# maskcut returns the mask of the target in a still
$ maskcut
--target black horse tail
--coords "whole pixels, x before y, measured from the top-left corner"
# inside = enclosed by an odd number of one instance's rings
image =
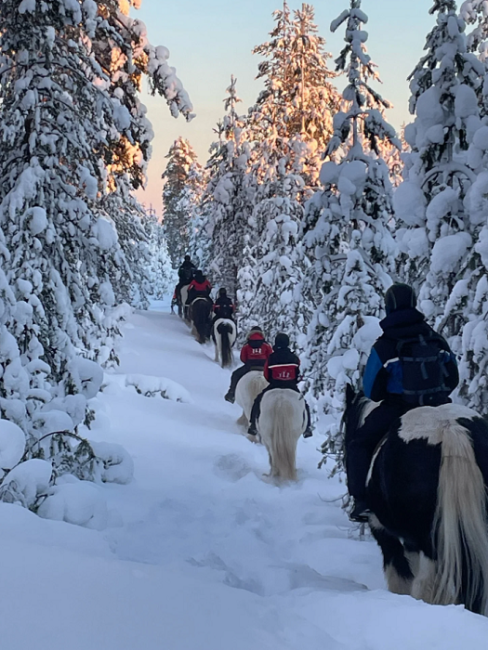
[[[197,334],[197,341],[203,345],[207,341],[209,334],[209,329],[210,321],[209,319],[212,306],[211,302],[206,299],[197,298],[191,305],[191,311],[193,324]]]
[[[223,368],[231,366],[232,362],[232,354],[230,337],[234,329],[232,324],[228,322],[223,322],[218,325],[217,330],[221,338],[221,350],[222,366]]]
[[[450,423],[444,430],[442,440],[442,452],[438,491],[437,505],[434,525],[437,556],[437,576],[434,582],[432,595],[434,604],[463,603],[468,610],[481,614],[488,615],[488,538],[486,488],[484,477],[477,463],[471,438],[481,434],[485,437],[488,433],[488,425],[480,418],[461,418]]]

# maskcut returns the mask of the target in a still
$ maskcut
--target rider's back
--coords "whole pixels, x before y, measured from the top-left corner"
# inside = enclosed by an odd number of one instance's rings
[[[459,379],[456,361],[445,339],[437,333],[426,323],[423,315],[414,308],[392,312],[380,323],[384,333],[375,343],[366,369],[363,382],[366,395],[375,401],[387,399],[400,399],[411,407],[423,405],[437,405],[449,402],[449,395],[457,385]]]

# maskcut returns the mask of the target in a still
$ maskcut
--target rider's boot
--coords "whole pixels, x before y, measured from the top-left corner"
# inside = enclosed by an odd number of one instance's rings
[[[235,402],[235,396],[232,390],[230,388],[224,397],[225,401],[226,401],[232,404]]]
[[[313,436],[313,431],[310,423],[308,423],[307,427],[303,434],[304,439],[305,438],[308,438]]]

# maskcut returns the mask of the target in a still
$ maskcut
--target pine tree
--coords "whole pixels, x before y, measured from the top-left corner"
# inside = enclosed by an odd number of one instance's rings
[[[336,75],[328,69],[327,62],[331,55],[325,51],[325,40],[319,35],[314,19],[314,11],[311,5],[303,3],[301,10],[295,11],[292,19],[287,3],[283,2],[283,10],[274,12],[275,27],[270,34],[271,40],[255,48],[252,52],[265,58],[259,63],[257,79],[264,79],[264,89],[260,94],[256,103],[250,110],[250,127],[253,141],[263,144],[264,151],[258,146],[254,173],[259,182],[266,182],[268,169],[273,167],[282,156],[288,154],[288,140],[299,135],[307,145],[308,149],[302,173],[307,186],[316,186],[320,164],[320,153],[325,149],[333,131],[332,116],[339,108],[340,97],[331,81]]]
[[[449,317],[444,312],[456,282],[456,277],[468,258],[473,242],[473,225],[465,207],[466,195],[476,176],[468,165],[467,150],[481,124],[478,97],[485,66],[473,55],[467,52],[464,21],[458,18],[454,0],[435,0],[429,13],[437,15],[436,24],[427,37],[426,53],[410,76],[411,99],[410,110],[415,116],[414,122],[405,128],[405,137],[412,150],[406,157],[406,179],[398,188],[395,195],[396,215],[406,229],[400,231],[399,241],[405,258],[405,279],[419,289],[420,307],[435,326],[445,326],[444,332],[448,337],[459,330],[460,323],[452,309]]]
[[[237,97],[236,80],[232,75],[224,103],[226,113],[224,118],[217,128],[219,139],[212,147],[213,154],[207,164],[208,182],[203,201],[212,237],[211,254],[211,268],[214,285],[226,288],[229,295],[235,297],[237,289],[237,273],[241,265],[242,245],[252,207],[249,168],[250,150],[245,118],[239,116],[235,107],[241,100]]]
[[[345,110],[334,115],[334,134],[326,150],[326,157],[335,157],[322,165],[320,179],[325,189],[307,204],[305,241],[311,260],[310,272],[306,286],[318,306],[310,326],[305,374],[309,376],[307,383],[309,389],[329,418],[329,436],[323,448],[325,454],[338,452],[342,444],[337,426],[343,405],[343,392],[346,384],[360,385],[362,371],[372,344],[378,332],[378,318],[382,315],[383,293],[392,281],[389,274],[395,255],[394,243],[389,224],[393,216],[392,193],[388,167],[379,155],[381,145],[400,146],[393,129],[383,118],[382,110],[390,106],[371,86],[369,81],[378,79],[375,67],[366,51],[367,34],[360,28],[368,19],[361,9],[361,0],[351,0],[350,9],[343,12],[330,28],[334,31],[346,22],[346,45],[336,61],[337,71],[346,71],[349,82],[343,93]],[[362,143],[367,141],[369,150],[365,151]]]
[[[172,293],[177,281],[177,275],[172,267],[166,242],[164,236],[163,227],[154,210],[148,210],[143,220],[147,238],[149,242],[150,259],[149,264],[149,271],[150,291],[151,297],[157,300],[161,300]]]
[[[167,101],[174,116],[182,113],[188,121],[192,118],[192,107],[189,99],[174,71],[166,62],[168,53],[165,47],[155,48],[148,42],[145,24],[128,16],[130,6],[139,7],[140,3],[121,2],[117,0],[99,0],[98,9],[104,20],[96,22],[93,39],[96,58],[110,82],[108,90],[124,129],[122,137],[108,146],[105,153],[110,193],[104,202],[104,207],[116,226],[120,244],[126,260],[117,283],[118,296],[139,308],[147,308],[149,291],[147,271],[150,252],[141,222],[144,212],[132,192],[144,186],[147,168],[151,153],[152,127],[146,116],[146,109],[140,100],[139,95],[143,77],[148,78],[153,94],[162,95]]]
[[[254,210],[253,218],[260,236],[258,243],[254,248],[253,253],[255,267],[254,278],[253,305],[246,305],[245,317],[239,320],[246,330],[254,323],[259,324],[270,338],[283,331],[289,334],[293,345],[301,347],[303,343],[302,336],[306,328],[305,316],[300,292],[303,275],[303,259],[299,245],[299,239],[303,210],[298,198],[303,186],[303,181],[300,175],[286,172],[286,161],[283,159],[269,197],[259,202]],[[251,281],[250,270],[244,270],[241,276],[245,288]]]
[[[188,250],[190,238],[190,216],[188,206],[188,193],[198,195],[199,191],[199,178],[192,170],[199,168],[196,155],[188,140],[181,137],[174,142],[167,155],[168,163],[163,175],[165,182],[163,193],[163,214],[164,234],[166,239],[171,260],[174,268],[179,266]]]

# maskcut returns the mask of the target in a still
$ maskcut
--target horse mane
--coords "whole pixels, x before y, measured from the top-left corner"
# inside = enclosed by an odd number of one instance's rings
[[[379,404],[367,398],[362,390],[359,390],[356,394],[350,406],[350,413],[347,413],[347,417],[353,430],[357,430],[363,425],[366,418]]]

